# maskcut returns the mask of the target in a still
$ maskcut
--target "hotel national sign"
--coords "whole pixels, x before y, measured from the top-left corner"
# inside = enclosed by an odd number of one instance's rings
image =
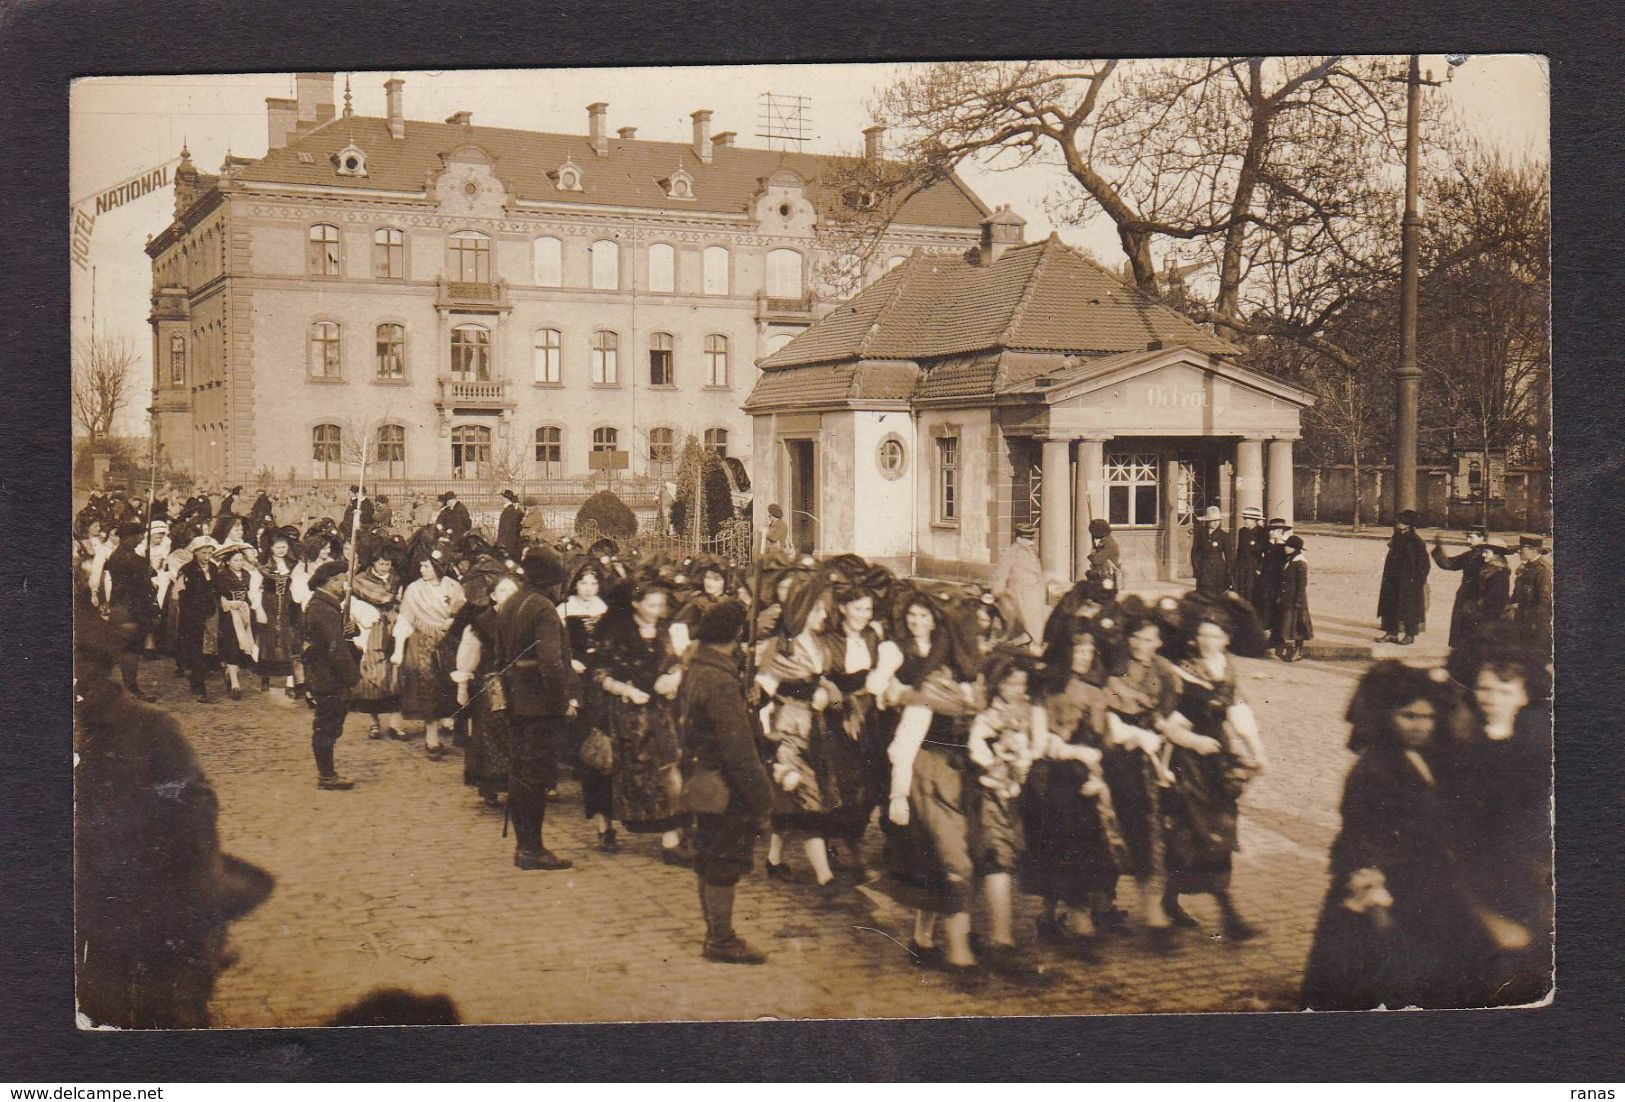
[[[94,195],[74,202],[70,215],[71,235],[70,250],[73,263],[82,269],[88,266],[90,246],[96,218],[100,215],[155,192],[166,189],[171,185],[170,167],[176,159],[172,159],[157,167],[123,181]]]

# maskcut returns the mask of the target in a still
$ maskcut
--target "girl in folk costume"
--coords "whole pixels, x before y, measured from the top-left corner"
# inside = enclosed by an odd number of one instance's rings
[[[609,607],[604,598],[604,567],[591,559],[579,561],[567,583],[565,599],[559,608],[571,646],[573,668],[582,682],[585,698],[571,722],[571,741],[578,764],[584,816],[593,822],[601,851],[611,853],[618,850],[613,791],[613,743],[605,732],[605,706],[596,684],[599,659],[596,632]]]
[[[1308,565],[1304,555],[1304,541],[1300,536],[1294,535],[1285,540],[1286,556],[1282,570],[1279,606],[1280,632],[1278,655],[1282,661],[1293,662],[1303,660],[1303,645],[1313,637],[1308,596]]]
[[[775,835],[770,839],[769,868],[783,876],[782,838],[785,833],[803,834],[806,857],[827,899],[839,892],[829,861],[826,842],[831,812],[843,806],[848,798],[860,798],[861,773],[856,745],[835,724],[828,708],[839,699],[839,692],[825,674],[832,660],[823,638],[830,611],[828,578],[808,573],[788,592],[776,632],[762,653],[756,683],[770,699],[766,735],[774,750],[770,767],[776,790]]]
[[[973,767],[966,795],[972,858],[981,881],[991,923],[984,958],[991,971],[1021,982],[1038,983],[1047,979],[1016,947],[1013,927],[1014,875],[1025,846],[1018,801],[1045,736],[1028,693],[1034,666],[1024,647],[1022,652],[993,656],[985,677],[989,705],[971,721],[966,750]]]
[[[390,558],[381,555],[353,576],[349,614],[361,630],[360,679],[352,690],[350,710],[366,712],[371,718],[369,738],[380,739],[386,726],[391,737],[405,740],[399,706],[397,666],[392,663],[394,625],[400,596],[400,587]]]
[[[497,608],[516,581],[503,565],[492,558],[479,562],[462,582],[467,601],[456,616],[447,635],[457,643],[455,669],[451,677],[456,686],[456,698],[459,710],[472,716],[471,734],[464,756],[464,785],[475,788],[488,808],[498,806],[501,794],[508,790],[511,750],[505,688],[500,681],[500,653],[497,629]]]
[[[1353,727],[1348,748],[1359,755],[1344,785],[1341,829],[1331,849],[1331,879],[1306,966],[1302,999],[1313,1010],[1459,1006],[1462,962],[1459,945],[1473,918],[1460,890],[1461,873],[1449,844],[1450,803],[1440,790],[1439,766],[1459,707],[1443,670],[1422,670],[1387,659],[1374,665],[1358,685],[1347,715]]]
[[[217,517],[210,535],[221,546],[239,543],[247,543],[247,530],[243,519],[228,512],[224,512]]]
[[[728,596],[730,585],[727,569],[720,563],[707,558],[698,558],[687,565],[688,576],[696,581],[700,588],[682,607],[673,620],[670,629],[674,647],[680,655],[687,651],[692,634],[704,612]]]
[[[176,582],[178,614],[177,625],[177,674],[183,671],[189,680],[191,690],[201,703],[208,703],[206,675],[218,665],[220,608],[215,567],[212,560],[214,544],[207,536],[200,536],[189,542],[187,550],[192,557],[179,570]]]
[[[1044,711],[1036,717],[1035,758],[1021,794],[1021,809],[1027,847],[1022,872],[1025,886],[1043,899],[1044,909],[1037,925],[1041,940],[1070,947],[1081,959],[1095,960],[1094,937],[1121,924],[1121,914],[1114,909],[1115,884],[1130,861],[1102,766],[1115,719],[1108,709],[1106,643],[1117,624],[1109,614],[1092,621],[1072,618],[1068,633],[1045,653],[1045,680],[1039,699]]]
[[[1122,673],[1107,680],[1108,703],[1122,723],[1112,728],[1112,739],[1101,763],[1130,859],[1128,870],[1136,879],[1153,947],[1162,952],[1172,944],[1170,920],[1162,905],[1165,875],[1164,842],[1158,810],[1162,785],[1170,780],[1159,759],[1163,739],[1190,726],[1178,710],[1182,682],[1174,666],[1158,652],[1162,645],[1162,631],[1150,612],[1126,601],[1122,611],[1129,655]]]
[[[223,546],[216,556],[225,565],[216,573],[216,589],[219,605],[218,654],[223,665],[231,700],[241,700],[240,672],[243,667],[255,665],[258,658],[258,646],[254,636],[254,625],[257,607],[253,591],[256,574],[248,566],[248,545],[239,543]]]
[[[457,707],[451,677],[453,662],[449,662],[444,643],[454,618],[466,600],[461,582],[450,575],[446,550],[437,548],[419,564],[420,577],[409,585],[404,592],[392,632],[394,643],[391,661],[399,670],[401,712],[409,720],[424,723],[426,753],[434,761],[444,756],[443,732],[449,737]]]
[[[670,864],[688,864],[679,827],[684,818],[681,805],[680,749],[674,704],[682,673],[669,633],[667,582],[657,576],[634,582],[598,624],[596,681],[604,696],[609,732],[613,741],[613,817],[634,833],[661,833],[663,859]]]
[[[1265,756],[1254,713],[1240,695],[1234,663],[1228,652],[1232,630],[1225,616],[1209,607],[1186,618],[1184,627],[1193,634],[1195,649],[1177,667],[1181,680],[1179,713],[1191,721],[1188,731],[1174,724],[1166,728],[1168,768],[1174,783],[1163,791],[1163,824],[1166,841],[1167,882],[1163,902],[1174,925],[1193,929],[1198,924],[1180,906],[1180,894],[1209,894],[1219,906],[1224,937],[1245,942],[1258,932],[1239,915],[1229,893],[1233,854],[1238,847],[1239,798],[1247,781],[1264,767]]]
[[[975,686],[977,657],[969,626],[950,621],[942,605],[921,590],[899,593],[894,605],[898,641],[881,643],[877,667],[867,683],[884,707],[895,710],[888,756],[892,766],[887,814],[888,889],[916,910],[911,959],[917,966],[946,969],[962,986],[975,987],[981,974],[970,946],[971,861],[963,790],[967,722],[980,709]],[[941,918],[947,946],[939,951],[935,939]]]
[[[827,658],[825,676],[840,694],[826,714],[826,729],[838,743],[841,734],[850,742],[841,748],[855,754],[859,771],[849,799],[829,814],[829,833],[844,842],[853,863],[853,871],[860,883],[870,878],[861,858],[862,841],[871,815],[889,784],[889,766],[886,760],[887,731],[879,719],[874,695],[867,688],[868,677],[877,665],[882,636],[875,623],[876,596],[873,590],[861,584],[846,584],[834,589],[835,612],[824,636]]]
[[[277,675],[284,678],[284,691],[289,698],[297,697],[302,688],[302,678],[296,675],[301,647],[298,631],[299,606],[293,592],[294,571],[299,564],[293,554],[294,540],[288,532],[276,529],[269,536],[266,557],[260,569],[260,599],[258,623],[259,668],[262,691],[268,691],[270,678]]]

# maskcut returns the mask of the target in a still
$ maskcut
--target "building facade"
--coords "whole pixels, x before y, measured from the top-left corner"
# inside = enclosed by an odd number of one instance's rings
[[[163,459],[204,478],[352,478],[363,445],[371,468],[384,478],[549,478],[585,475],[592,451],[624,451],[634,474],[668,474],[688,434],[749,464],[750,420],[739,407],[756,382],[758,360],[780,348],[829,307],[819,285],[821,227],[849,197],[818,184],[828,158],[739,147],[731,133],[711,133],[711,112],[696,111],[690,144],[638,140],[632,127],[609,133],[606,104],[589,105],[586,133],[563,135],[475,126],[467,111],[435,124],[405,118],[403,81],[387,82],[388,118],[365,118],[334,109],[332,74],[298,74],[295,100],[268,100],[269,152],[259,159],[229,157],[218,175],[200,174],[186,153],[176,174],[174,222],[145,246],[153,269],[154,410]],[[986,206],[951,179],[906,200],[874,254],[874,276],[913,250],[958,252],[974,242]],[[881,134],[871,130],[865,153],[878,158]]]
[[[799,550],[849,550],[928,576],[985,579],[1019,524],[1037,522],[1044,570],[1057,586],[1082,575],[1091,544],[1089,521],[1103,517],[1113,528],[1130,582],[1188,578],[1193,514],[1217,504],[1231,522],[1246,505],[1292,518],[1292,444],[1311,395],[1238,365],[1234,347],[1111,275],[1055,238],[1026,245],[1019,216],[1002,209],[984,220],[981,246],[961,256],[917,254],[768,357],[746,408],[753,414],[755,508],[783,501]]]

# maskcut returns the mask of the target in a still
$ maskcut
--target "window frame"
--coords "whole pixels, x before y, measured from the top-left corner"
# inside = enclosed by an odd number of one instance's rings
[[[701,291],[704,296],[725,297],[731,294],[732,280],[731,263],[732,259],[731,250],[724,246],[714,244],[705,247],[702,253],[702,270]],[[713,259],[720,257],[720,269],[714,269]],[[720,290],[712,277],[717,275],[719,275]]]
[[[619,335],[617,331],[605,328],[594,329],[590,341],[591,385],[595,387],[616,388],[620,386],[618,365]]]
[[[932,503],[933,525],[941,527],[958,527],[961,521],[963,453],[961,436],[956,432],[942,432],[934,436],[934,461]]]
[[[617,426],[609,425],[601,425],[593,427],[589,441],[589,455],[594,453],[619,451],[619,430]]]
[[[651,477],[668,476],[675,471],[678,458],[677,430],[668,425],[657,425],[649,429],[646,455],[647,469]],[[664,448],[664,459],[656,459],[656,447]],[[664,434],[664,439],[657,444],[656,433]]]
[[[554,326],[544,325],[533,330],[532,343],[532,363],[533,385],[544,387],[559,387],[563,385],[562,359],[563,335],[562,330]],[[552,369],[552,378],[540,377],[538,353],[546,353],[545,357]],[[551,334],[551,344],[542,344],[544,334]]]
[[[715,426],[705,430],[702,439],[702,449],[716,452],[719,458],[727,458],[729,443],[729,428],[721,426]],[[717,447],[716,438],[720,433],[721,439],[721,446]]]
[[[563,479],[565,469],[564,458],[564,429],[561,425],[549,423],[537,427],[532,435],[534,473],[539,479]],[[539,452],[545,447],[552,449],[554,458],[544,460]],[[553,433],[553,439],[544,441],[543,433]]]
[[[393,226],[383,226],[374,230],[372,278],[393,281],[403,281],[406,277],[406,265],[405,232]],[[385,236],[387,240],[379,241],[380,236]],[[383,261],[380,265],[381,250]],[[389,239],[388,235],[393,235],[393,240]]]
[[[481,231],[464,229],[453,232],[447,235],[446,258],[447,278],[449,282],[480,284],[490,284],[494,282],[491,274],[492,254],[492,238]],[[471,255],[474,259],[474,277],[470,279],[466,273],[466,261]]]
[[[375,350],[374,381],[382,383],[403,383],[407,381],[406,338],[406,328],[404,324],[396,321],[382,321],[375,326]],[[387,328],[392,328],[398,332],[397,350],[399,371],[395,374],[385,374],[383,368],[385,360],[383,331]]]
[[[719,333],[708,333],[704,339],[702,355],[705,363],[705,390],[732,390],[731,361],[731,339],[728,335]],[[717,368],[720,363],[722,381],[718,382]],[[720,347],[714,346],[720,341]]]
[[[378,477],[388,479],[401,479],[406,477],[406,427],[398,423],[387,423],[379,426],[378,435],[375,441],[373,459],[378,472]],[[391,455],[386,459],[386,448],[390,449]],[[386,432],[391,438],[386,440]]]
[[[564,286],[564,272],[563,239],[550,235],[541,235],[533,239],[532,252],[532,276],[535,286],[541,287],[558,288]],[[551,282],[544,278],[542,250],[544,242],[551,242],[555,251],[556,273],[556,280]]]
[[[649,357],[649,386],[653,389],[676,389],[675,364],[675,337],[671,332],[657,331],[650,334]],[[657,357],[663,357],[665,372],[665,381],[657,381],[656,370]]]
[[[306,277],[321,279],[337,279],[343,276],[343,236],[338,226],[328,223],[315,223],[308,228],[306,242]],[[330,240],[325,231],[332,231]]]
[[[488,382],[494,379],[492,330],[485,325],[473,322],[465,322],[452,327],[450,334],[450,378],[460,382]],[[459,349],[474,349],[475,353],[468,354],[476,361],[476,371],[472,376],[459,369]],[[484,341],[466,342],[459,343],[458,335],[467,332],[478,332],[484,334]],[[483,350],[483,355],[474,354]],[[483,366],[483,375],[478,369]]]
[[[169,386],[184,386],[186,381],[186,335],[179,333],[172,333],[170,340],[170,357]]]
[[[495,436],[490,426],[466,423],[452,426],[450,434],[450,444],[455,449],[465,449],[471,447],[484,450],[484,457],[473,459],[475,470],[473,480],[483,480],[490,477]],[[452,477],[456,480],[469,480],[470,476],[466,472],[469,461],[466,451],[454,451]]]
[[[307,328],[307,379],[324,382],[335,382],[343,380],[343,325],[338,321],[323,318],[312,321]],[[330,360],[333,368],[332,372],[326,369]],[[332,335],[330,339],[325,335],[330,327]],[[324,370],[316,370],[319,362]]]
[[[621,249],[620,243],[610,238],[603,238],[593,242],[589,249],[589,288],[593,290],[610,291],[617,291],[621,289],[620,255]],[[606,283],[601,282],[600,257],[608,257],[606,263],[611,265],[607,274],[613,279]],[[599,246],[606,246],[602,251]]]
[[[339,424],[324,422],[311,427],[311,452],[312,472],[314,480],[329,480],[343,478],[343,431]]]
[[[1156,452],[1107,452],[1104,457],[1103,480],[1106,492],[1107,516],[1113,528],[1144,531],[1161,528],[1163,499],[1162,456]],[[1139,490],[1146,487],[1152,488],[1151,517],[1148,521],[1139,520]],[[1112,519],[1113,489],[1124,489],[1125,519],[1120,521]]]
[[[767,251],[766,262],[765,293],[767,297],[776,299],[799,300],[805,296],[805,256],[797,250],[788,248],[778,248]],[[776,281],[780,274],[775,265],[775,257],[794,257],[794,292],[787,292],[782,285],[777,285]]]
[[[677,289],[677,255],[675,247],[664,241],[650,243],[647,250],[646,275],[648,292],[658,294],[675,294]],[[655,260],[658,249],[661,256],[665,257],[665,263],[660,270],[664,276],[664,286],[657,285]]]

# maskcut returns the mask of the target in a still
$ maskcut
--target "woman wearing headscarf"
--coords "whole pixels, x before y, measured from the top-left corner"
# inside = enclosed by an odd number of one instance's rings
[[[1168,768],[1174,782],[1162,792],[1162,820],[1166,842],[1167,882],[1162,902],[1175,926],[1193,928],[1198,924],[1180,906],[1181,894],[1210,894],[1219,906],[1224,937],[1237,942],[1254,938],[1258,932],[1239,915],[1229,894],[1233,852],[1238,849],[1239,796],[1248,780],[1264,767],[1264,751],[1252,710],[1241,697],[1234,665],[1227,650],[1231,639],[1229,619],[1209,606],[1184,620],[1196,648],[1176,666],[1181,679],[1179,713],[1190,720],[1190,729],[1168,726]]]
[[[1306,967],[1302,996],[1305,1007],[1322,1010],[1460,1006],[1461,954],[1457,946],[1471,920],[1460,887],[1460,872],[1450,845],[1450,808],[1440,790],[1439,761],[1446,756],[1457,700],[1443,670],[1422,670],[1388,659],[1373,666],[1358,685],[1347,714],[1352,726],[1349,749],[1359,755],[1344,784],[1341,828],[1331,850],[1331,878]]]
[[[392,632],[394,647],[391,662],[398,668],[402,714],[407,720],[424,723],[426,752],[433,761],[444,757],[443,731],[449,737],[456,708],[451,673],[454,665],[443,646],[453,620],[466,599],[461,583],[450,575],[446,550],[438,548],[419,563],[420,577],[405,589]]]
[[[567,581],[565,598],[558,608],[570,641],[573,667],[581,681],[585,698],[571,722],[571,760],[578,762],[577,774],[581,785],[584,816],[593,823],[601,851],[610,853],[618,851],[613,792],[613,743],[604,731],[606,720],[603,701],[595,680],[599,666],[596,631],[609,606],[604,597],[604,567],[594,559],[582,559],[576,564]]]
[[[656,575],[633,582],[603,616],[597,631],[597,683],[604,696],[609,732],[614,743],[613,788],[615,818],[632,833],[660,833],[663,859],[669,864],[689,864],[679,828],[682,823],[680,753],[674,704],[682,673],[669,633],[669,584]]]
[[[215,556],[223,564],[216,574],[216,590],[218,601],[218,655],[224,669],[231,700],[241,700],[241,670],[245,667],[253,667],[258,657],[258,646],[254,637],[255,605],[252,592],[255,575],[248,565],[249,545],[238,543],[223,546]]]
[[[974,868],[970,854],[964,790],[967,720],[979,710],[975,683],[978,659],[969,625],[951,620],[943,605],[916,588],[895,597],[896,639],[881,644],[878,664],[868,683],[884,706],[895,711],[888,754],[892,767],[887,812],[889,889],[916,913],[910,960],[918,966],[945,970],[963,987],[977,987],[982,976],[970,946],[970,904]],[[935,941],[939,918],[948,944],[940,950]]]
[[[511,750],[505,688],[501,683],[500,651],[497,633],[497,611],[504,579],[510,577],[504,565],[491,558],[478,563],[463,581],[466,602],[456,615],[448,635],[458,643],[453,674],[458,708],[471,716],[471,734],[464,756],[464,784],[476,789],[487,807],[498,807],[500,795],[508,790]]]
[[[257,630],[261,691],[268,691],[271,677],[284,677],[284,692],[293,699],[302,689],[302,677],[297,675],[298,659],[302,649],[298,632],[299,607],[293,591],[294,573],[300,562],[293,554],[295,544],[291,535],[283,530],[274,530],[269,534],[267,553],[260,567],[260,600]]]
[[[356,571],[351,588],[349,615],[362,630],[361,638],[360,679],[352,690],[350,709],[367,713],[372,718],[368,738],[381,739],[386,726],[390,737],[404,740],[407,736],[402,732],[397,667],[392,661],[394,624],[400,597],[400,588],[392,561],[386,556],[380,555],[362,569]]]

